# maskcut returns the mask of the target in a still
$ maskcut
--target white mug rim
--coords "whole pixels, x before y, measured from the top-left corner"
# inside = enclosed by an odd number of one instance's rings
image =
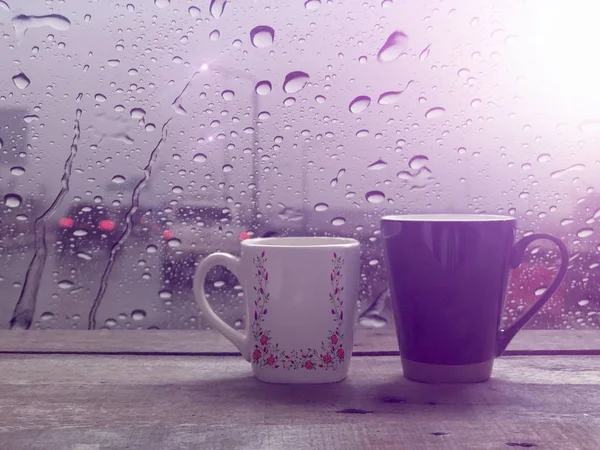
[[[360,244],[356,239],[340,237],[270,237],[266,238],[254,238],[243,240],[241,244],[243,248],[326,248],[336,249],[353,248],[358,248]]]

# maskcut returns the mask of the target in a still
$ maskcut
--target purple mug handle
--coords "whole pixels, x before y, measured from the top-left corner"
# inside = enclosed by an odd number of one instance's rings
[[[556,291],[566,275],[569,258],[568,250],[561,240],[548,234],[532,234],[521,239],[514,245],[511,251],[509,265],[514,269],[520,266],[526,249],[533,241],[540,239],[546,239],[551,241],[558,247],[561,259],[561,264],[554,278],[544,293],[515,323],[505,330],[499,330],[496,342],[496,356],[500,357],[512,339],[517,333],[540,309],[550,298]]]

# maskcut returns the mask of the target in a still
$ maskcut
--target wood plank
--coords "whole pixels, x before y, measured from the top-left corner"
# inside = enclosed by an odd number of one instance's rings
[[[175,330],[101,330],[87,331],[79,330],[15,331],[0,330],[0,353],[15,352],[44,353],[97,353],[120,354],[153,354],[212,355],[231,356],[239,354],[234,346],[216,331],[207,330],[197,331]],[[508,348],[507,354],[547,354],[555,351],[585,354],[600,354],[600,330],[523,330],[516,337]],[[393,355],[399,353],[395,333],[391,326],[380,329],[372,330],[358,327],[356,331],[354,353],[360,355],[383,354]]]
[[[353,359],[349,378],[340,384],[303,386],[272,385],[261,383],[252,378],[249,364],[237,357],[69,355],[1,355],[0,363],[0,449],[126,448],[132,449],[201,448],[227,449],[236,448],[330,448],[335,449],[396,448],[510,448],[510,444],[532,444],[540,448],[600,449],[600,356],[507,357],[498,359],[491,382],[472,385],[427,385],[402,379],[399,357],[358,357]]]

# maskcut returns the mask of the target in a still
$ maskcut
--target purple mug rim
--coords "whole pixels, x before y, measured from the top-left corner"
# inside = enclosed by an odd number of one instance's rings
[[[433,222],[440,223],[447,223],[484,222],[501,222],[516,221],[516,218],[512,216],[502,215],[480,214],[465,214],[443,213],[441,214],[417,214],[395,215],[389,215],[381,217],[381,222],[425,222],[429,223]]]

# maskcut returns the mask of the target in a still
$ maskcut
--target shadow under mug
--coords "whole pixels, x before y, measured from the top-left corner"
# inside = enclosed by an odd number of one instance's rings
[[[539,310],[558,288],[566,273],[569,257],[567,249],[558,238],[545,234],[531,234],[514,243],[516,231],[516,219],[510,216],[442,214],[428,215],[385,216],[380,220],[397,334],[404,374],[407,378],[423,382],[481,382],[490,379],[494,358],[502,354],[513,337]],[[507,330],[500,329],[508,282],[509,270],[520,265],[528,245],[539,239],[549,240],[558,247],[561,263],[556,275],[541,297]]]

